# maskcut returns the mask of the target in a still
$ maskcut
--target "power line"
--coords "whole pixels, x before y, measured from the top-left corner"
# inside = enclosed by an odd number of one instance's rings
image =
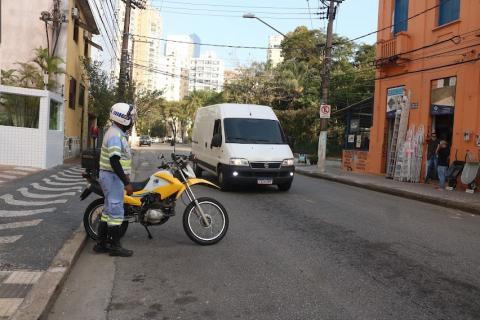
[[[180,4],[184,4],[196,6],[218,7],[222,7],[243,8],[250,8],[269,9],[290,10],[300,10],[304,9],[308,9],[304,7],[281,7],[261,6],[257,6],[237,5],[233,5],[229,4],[229,5],[210,3],[194,3],[190,2],[174,1],[166,0],[161,2],[165,3]]]
[[[97,10],[98,14],[99,17],[103,26],[104,30],[112,49],[116,59],[118,59],[117,53],[116,52],[115,47],[108,33],[108,29],[106,28],[105,23],[101,14],[98,6],[95,0],[93,2]],[[105,36],[104,38],[102,33],[102,36],[105,40]],[[112,58],[114,57],[112,56],[111,56]]]
[[[148,36],[133,34],[131,36],[138,37],[154,40],[158,40],[167,42],[171,42],[189,44],[208,46],[217,47],[224,47],[242,49],[263,49],[261,50],[274,49],[281,50],[281,48],[270,48],[268,47],[250,46],[230,45],[226,44],[215,44],[207,43],[193,42],[177,40],[161,38]]]
[[[312,15],[311,13],[309,0],[305,0],[307,1],[308,9],[309,16],[310,20],[311,27],[313,30],[313,24]]]
[[[150,6],[153,8],[161,10],[165,9],[182,10],[193,11],[197,12],[199,11],[212,12],[233,13],[245,13],[245,10],[235,10],[215,9],[193,8],[183,7],[161,6]],[[283,12],[261,11],[255,11],[256,14],[263,14],[284,15],[311,15],[310,9],[308,12]]]
[[[175,14],[182,15],[199,16],[203,16],[207,17],[208,16],[215,17],[219,17],[238,18],[242,19],[244,18],[240,15],[230,15],[212,14],[192,13],[181,12],[177,11],[167,11],[163,10],[162,13]],[[310,18],[306,17],[279,17],[263,16],[258,17],[264,19],[285,20],[306,20]]]

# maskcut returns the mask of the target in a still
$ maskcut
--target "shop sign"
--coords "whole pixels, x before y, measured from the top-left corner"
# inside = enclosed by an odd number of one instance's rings
[[[395,115],[396,110],[400,109],[400,107],[405,95],[405,86],[401,86],[397,87],[389,88],[387,90],[387,107],[386,109],[388,118],[389,117],[394,117]]]
[[[350,122],[350,130],[348,131],[353,132],[357,132],[359,128],[360,123],[360,119],[352,119]]]
[[[445,115],[454,113],[455,103],[456,81],[456,77],[448,77],[440,79],[433,80],[431,84],[431,100],[430,113],[433,115]]]

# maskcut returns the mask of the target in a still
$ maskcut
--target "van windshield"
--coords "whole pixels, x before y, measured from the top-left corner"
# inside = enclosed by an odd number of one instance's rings
[[[224,118],[225,142],[228,143],[261,144],[286,144],[284,136],[279,123],[275,120],[240,118]]]

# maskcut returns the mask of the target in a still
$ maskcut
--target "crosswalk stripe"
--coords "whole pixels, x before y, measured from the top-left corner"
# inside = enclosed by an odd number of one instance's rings
[[[4,236],[0,237],[0,244],[4,244],[16,242],[18,240],[23,236],[21,235],[16,235],[14,236]]]
[[[59,172],[57,173],[63,176],[63,177],[70,178],[84,178],[80,175],[76,174],[72,174],[64,172]]]
[[[15,179],[18,177],[14,176],[0,173],[0,178],[9,179]]]
[[[64,178],[60,177],[57,175],[52,175],[49,177],[56,179],[54,180],[69,182],[73,182],[82,181],[83,179],[82,177],[76,178]]]
[[[5,173],[15,175],[28,175],[29,173],[30,172],[25,172],[14,170],[16,171],[4,171]]]
[[[67,170],[63,170],[63,172],[77,176],[82,176],[80,175],[84,172],[73,171],[66,169]]]
[[[39,224],[39,223],[43,221],[42,219],[37,219],[35,220],[28,221],[16,222],[10,223],[0,224],[0,230],[11,229],[28,227],[35,226]]]
[[[0,199],[3,199],[7,204],[21,206],[41,206],[48,205],[56,203],[65,203],[69,200],[65,199],[62,199],[46,201],[26,201],[18,200],[14,199],[13,195],[9,194],[5,194],[5,195],[0,196]]]
[[[31,186],[35,189],[43,191],[55,191],[53,192],[63,191],[74,190],[79,191],[84,187],[80,186],[64,187],[56,188],[49,187],[45,187],[37,183],[32,183]]]
[[[24,171],[35,172],[40,170],[38,168],[24,167],[14,167],[15,170],[19,170]]]
[[[24,300],[23,298],[0,298],[0,317],[11,317],[16,311]]]
[[[68,192],[56,194],[40,194],[32,193],[28,191],[28,188],[20,188],[16,191],[19,191],[24,197],[38,199],[47,199],[56,198],[64,196],[74,196],[75,194],[75,192]]]
[[[88,183],[84,182],[68,182],[70,183],[62,182],[56,182],[51,180],[47,178],[43,178],[45,179],[41,179],[46,183],[51,185],[62,186],[67,186],[80,185],[84,185]]]
[[[24,285],[33,284],[37,283],[39,279],[43,273],[42,271],[13,271],[3,282],[3,283],[8,284],[22,284]]]
[[[1,218],[24,217],[43,213],[48,213],[56,211],[56,208],[43,208],[45,209],[25,210],[0,210],[0,218]]]

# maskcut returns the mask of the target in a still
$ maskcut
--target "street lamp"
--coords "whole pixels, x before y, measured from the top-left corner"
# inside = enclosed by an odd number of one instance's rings
[[[275,28],[274,27],[253,14],[254,13],[245,13],[244,15],[243,13],[243,18],[253,19],[257,19],[258,20],[269,27],[274,30],[280,34],[285,37],[285,34],[284,34]]]

